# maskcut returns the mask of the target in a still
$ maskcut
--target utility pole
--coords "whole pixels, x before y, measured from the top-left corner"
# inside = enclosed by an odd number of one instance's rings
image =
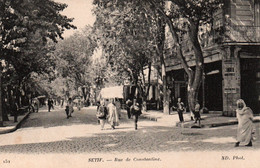
[[[3,127],[3,116],[2,101],[2,68],[3,70],[2,66],[2,62],[0,60],[0,127]]]

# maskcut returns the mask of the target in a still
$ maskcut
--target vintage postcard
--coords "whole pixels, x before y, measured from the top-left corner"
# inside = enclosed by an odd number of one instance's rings
[[[104,167],[119,168],[237,168],[243,167],[254,168],[260,167],[260,25],[260,0],[254,0],[47,0],[0,0],[0,7],[0,168],[57,168],[61,167],[86,168],[100,168]]]

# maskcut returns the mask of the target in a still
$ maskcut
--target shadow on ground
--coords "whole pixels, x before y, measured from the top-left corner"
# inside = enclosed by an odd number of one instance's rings
[[[36,154],[49,153],[111,153],[140,153],[182,151],[200,151],[227,150],[248,149],[250,148],[233,148],[234,144],[233,139],[235,135],[230,135],[230,130],[221,128],[210,131],[206,130],[196,130],[175,128],[171,127],[153,126],[147,126],[145,127],[140,127],[140,129],[136,131],[135,130],[124,132],[116,130],[113,132],[105,130],[101,133],[96,133],[91,136],[75,137],[70,137],[65,140],[52,142],[40,143],[35,143],[0,146],[0,151],[7,153],[32,153]],[[252,149],[259,148],[259,143]],[[127,128],[118,128],[122,130]],[[222,141],[218,141],[218,139],[222,139]]]
[[[31,113],[24,123],[22,124],[21,128],[40,127],[47,128],[61,126],[71,126],[81,124],[83,124],[98,125],[98,119],[96,118],[94,110],[92,109],[88,111],[84,110],[80,111],[75,110],[75,111],[76,112],[72,113],[72,117],[68,119],[66,117],[65,111],[64,111],[60,109],[58,110],[52,110],[51,112],[47,112],[47,110],[37,113]],[[125,113],[124,114],[123,112],[121,117],[120,122],[125,123],[131,123],[134,121],[131,119],[127,119],[127,117]]]

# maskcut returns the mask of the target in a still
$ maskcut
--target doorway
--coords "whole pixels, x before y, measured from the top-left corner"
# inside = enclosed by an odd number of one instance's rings
[[[205,107],[206,107],[211,111],[222,111],[223,109],[223,104],[222,85],[222,62],[220,61],[216,61],[218,62],[214,62],[206,64],[205,65],[205,88]]]
[[[260,111],[260,59],[254,58],[242,58],[241,61],[240,66],[241,64],[241,98],[245,101],[246,105],[252,109],[254,113],[259,113]]]

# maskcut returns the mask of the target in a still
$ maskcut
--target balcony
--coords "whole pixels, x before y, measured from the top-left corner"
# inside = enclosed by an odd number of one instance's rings
[[[224,42],[226,42],[231,43],[229,42],[238,43],[260,43],[260,26],[249,26],[237,25],[234,25],[230,26],[226,26],[226,28]]]
[[[207,32],[201,33],[199,38],[202,49],[204,52],[204,57],[211,56],[217,53],[217,51],[220,45],[224,44],[224,43],[228,45],[259,45],[260,41],[260,26],[249,26],[237,25],[234,25],[230,26],[221,26],[217,28],[213,29]],[[188,34],[185,34],[181,43],[183,53],[186,58],[187,61],[192,60],[194,54],[192,45],[189,39]],[[165,53],[167,59],[170,60],[176,58],[175,53],[174,55],[174,50],[169,50],[169,51]],[[172,61],[166,61],[167,66],[169,66],[173,63]],[[174,42],[172,39],[170,42],[169,40],[170,46],[174,46]],[[174,62],[175,64],[180,64],[179,60],[177,58]]]
[[[202,49],[204,49],[217,45],[217,44],[230,43],[244,44],[251,45],[256,43],[260,43],[260,26],[249,26],[237,25],[233,25],[231,26],[220,27],[217,29],[211,30],[210,32],[202,33],[200,36],[200,43],[202,47]],[[186,36],[185,40],[182,41],[182,45],[184,53],[188,53],[192,52],[192,46],[190,42]]]

